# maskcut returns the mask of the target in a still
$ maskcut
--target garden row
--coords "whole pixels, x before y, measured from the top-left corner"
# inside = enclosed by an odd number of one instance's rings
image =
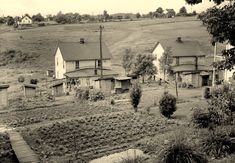
[[[130,148],[133,143],[147,136],[152,136],[160,132],[164,132],[166,128],[161,126],[167,125],[163,119],[150,116],[131,113],[118,113],[111,115],[106,115],[92,116],[88,117],[78,120],[74,120],[67,122],[60,123],[56,123],[51,126],[47,127],[41,127],[35,130],[28,131],[24,132],[25,140],[29,143],[32,148],[44,161],[51,160],[55,157],[63,157],[65,154],[71,156],[70,159],[75,155],[83,158],[86,160],[90,160],[94,158],[102,156],[112,152],[112,150],[117,150],[118,146],[122,146],[119,150]],[[110,150],[111,146],[114,149]]]

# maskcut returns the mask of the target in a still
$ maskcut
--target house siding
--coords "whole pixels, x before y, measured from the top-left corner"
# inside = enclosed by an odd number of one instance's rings
[[[177,65],[177,58],[178,58],[179,61],[178,62],[179,65],[187,64],[191,64],[192,65],[196,64],[196,57],[192,56],[193,57],[185,57],[181,56],[181,57],[174,57],[173,59],[173,63],[171,64],[176,65]],[[205,65],[205,57],[203,56],[201,57],[197,57],[198,59],[198,65]]]
[[[66,72],[65,69],[66,71],[66,66],[69,66],[65,64],[60,50],[58,47],[55,57],[55,73],[56,79],[60,79],[64,78],[64,73]]]
[[[7,89],[0,89],[0,108],[4,108],[4,107],[8,106],[8,96]]]
[[[157,67],[158,71],[157,77],[158,76],[159,78],[163,78],[164,74],[163,73],[159,71],[160,67],[160,63],[159,60],[162,56],[164,52],[164,50],[161,44],[158,44],[157,46],[152,53],[155,58],[155,61],[154,59],[153,64]]]

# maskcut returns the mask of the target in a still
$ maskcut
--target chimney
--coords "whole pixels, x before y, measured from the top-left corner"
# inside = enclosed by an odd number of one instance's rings
[[[177,37],[177,40],[175,40],[179,43],[182,43],[183,42],[181,38],[182,37]]]
[[[85,43],[85,39],[84,38],[80,38],[80,44],[84,44]]]
[[[97,69],[94,69],[94,74],[97,75]]]

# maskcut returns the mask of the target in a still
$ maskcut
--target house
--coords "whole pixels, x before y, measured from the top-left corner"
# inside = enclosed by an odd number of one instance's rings
[[[212,80],[212,66],[206,62],[206,58],[207,52],[204,52],[204,51],[201,47],[198,41],[186,40],[182,40],[180,36],[176,39],[172,39],[162,40],[158,42],[154,48],[153,53],[153,54],[156,58],[155,62],[154,63],[158,69],[160,65],[159,60],[167,48],[170,48],[172,52],[173,61],[172,65],[173,71],[176,75],[178,81],[180,82],[184,82],[188,84],[192,84],[195,87],[199,87],[203,86],[210,85]],[[161,78],[163,77],[163,73],[159,72],[161,73],[157,76]]]
[[[73,83],[71,84],[76,84],[83,87],[95,87],[95,84],[97,84],[97,79],[101,77],[107,78],[114,77],[119,74],[111,69],[111,54],[105,43],[102,43],[102,55],[103,53],[102,62],[102,68],[101,70],[100,50],[100,46],[99,42],[86,42],[82,37],[79,42],[59,42],[56,49],[55,56],[55,79],[67,79],[67,85]]]
[[[224,74],[224,81],[228,82],[233,83],[235,82],[235,66],[233,67],[234,69],[230,70],[232,71],[225,69]],[[233,48],[233,46],[229,44],[226,45],[226,50]]]
[[[17,24],[20,26],[28,26],[33,24],[32,18],[27,14],[26,13],[23,17],[18,20]]]
[[[31,98],[36,96],[36,89],[38,86],[34,84],[24,84],[23,86],[24,96],[27,98]]]
[[[130,77],[116,77],[115,80],[115,85],[114,89],[115,87],[115,92],[117,93],[121,93],[129,90],[132,84],[131,81],[132,78]]]
[[[53,83],[51,86],[48,87],[52,89],[52,95],[55,96],[61,96],[65,95],[64,81],[61,81]]]
[[[0,108],[3,108],[8,106],[8,94],[7,90],[9,87],[9,85],[7,85],[3,84],[5,85],[0,85]]]

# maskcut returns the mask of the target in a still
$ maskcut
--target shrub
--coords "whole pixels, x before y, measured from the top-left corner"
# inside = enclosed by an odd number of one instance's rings
[[[104,94],[100,91],[92,90],[94,91],[91,91],[89,95],[89,99],[92,101],[104,100],[105,98]]]
[[[145,158],[140,156],[136,156],[138,157],[132,158],[130,157],[122,159],[123,160],[119,163],[144,163]]]
[[[181,86],[183,87],[181,88],[186,88],[187,86],[187,85],[184,81]]]
[[[182,143],[177,142],[173,144],[168,146],[163,152],[160,157],[161,161],[159,162],[164,163],[199,163],[206,163],[208,162],[206,158],[202,155],[194,151],[188,146]]]
[[[225,157],[228,154],[232,154],[230,153],[234,152],[234,145],[231,140],[227,133],[225,133],[220,130],[217,130],[214,132],[209,133],[207,137],[204,137],[206,138],[202,140],[202,148],[205,153],[210,156],[217,158]]]
[[[115,100],[113,99],[111,99],[110,103],[111,105],[115,105]]]
[[[167,92],[164,92],[164,93],[159,102],[159,108],[162,115],[168,118],[170,118],[172,114],[176,111],[176,98],[172,95]]]
[[[137,113],[137,108],[141,98],[142,94],[142,90],[140,84],[136,83],[134,83],[130,91],[130,95],[131,103]]]
[[[211,127],[215,125],[220,125],[221,123],[221,116],[216,112],[211,111],[207,112],[202,109],[198,108],[195,108],[192,116],[192,121],[196,126],[200,128],[204,128]]]
[[[38,82],[38,80],[36,79],[31,79],[30,82],[30,84],[35,84],[35,86]]]
[[[89,94],[90,92],[88,88],[77,88],[76,90],[75,97],[79,100],[83,101],[84,100],[89,100]]]
[[[19,76],[18,78],[18,82],[21,83],[22,83],[26,80],[25,79],[23,76]]]

